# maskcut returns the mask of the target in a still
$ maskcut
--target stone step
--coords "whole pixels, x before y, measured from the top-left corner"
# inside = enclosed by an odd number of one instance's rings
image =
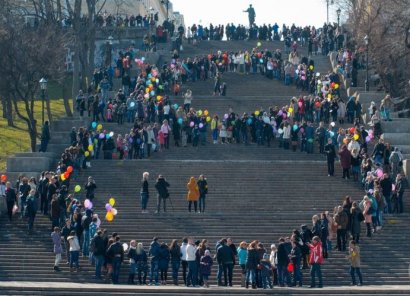
[[[395,119],[394,121],[388,121],[390,122],[383,121],[382,124],[382,128],[384,133],[410,133],[410,121],[409,119],[405,120],[399,120]]]

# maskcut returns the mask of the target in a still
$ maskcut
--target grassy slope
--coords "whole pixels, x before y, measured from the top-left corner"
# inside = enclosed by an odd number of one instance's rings
[[[6,165],[6,158],[14,153],[21,152],[30,151],[30,139],[27,130],[27,126],[25,122],[18,118],[16,114],[13,114],[15,127],[8,127],[5,119],[0,116],[0,172],[5,171]],[[65,111],[63,101],[62,99],[52,99],[50,101],[53,119],[54,120],[65,115]],[[41,100],[35,102],[35,116],[37,120],[39,134],[41,131]],[[20,104],[20,112],[25,115],[25,110],[22,104]],[[52,96],[58,95],[57,91],[49,94],[51,99],[51,94]],[[45,112],[45,120],[47,120],[47,112]]]

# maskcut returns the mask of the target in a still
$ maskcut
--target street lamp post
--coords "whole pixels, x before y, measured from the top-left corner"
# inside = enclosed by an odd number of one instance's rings
[[[45,114],[44,116],[45,109],[45,105],[44,107],[45,101],[45,93],[47,89],[47,85],[48,81],[43,77],[44,78],[41,78],[39,82],[41,90],[42,100],[42,125],[44,125],[44,120]]]
[[[337,15],[337,19],[338,27],[340,27],[340,18],[341,10],[339,7],[336,11]]]
[[[328,25],[329,21],[329,6],[334,4],[334,0],[326,0],[327,8],[327,22],[326,22]]]
[[[364,42],[366,46],[366,75],[365,86],[365,90],[366,92],[369,91],[369,38],[367,34],[364,38]]]

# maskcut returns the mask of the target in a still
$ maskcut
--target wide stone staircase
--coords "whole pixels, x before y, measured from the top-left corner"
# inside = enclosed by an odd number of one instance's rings
[[[77,184],[83,186],[90,175],[94,177],[98,187],[93,209],[103,221],[105,215],[105,205],[111,196],[115,198],[118,213],[113,222],[103,222],[102,227],[108,229],[108,233],[118,232],[125,243],[133,239],[144,243],[146,250],[154,236],[169,244],[172,239],[191,235],[194,239],[208,239],[213,255],[215,243],[222,237],[231,237],[237,245],[242,241],[260,240],[268,251],[272,243],[277,243],[279,237],[290,236],[293,229],[299,229],[302,224],[311,225],[311,215],[333,210],[348,194],[355,200],[362,200],[364,192],[358,184],[342,179],[340,167],[336,163],[336,176],[332,178],[327,177],[325,158],[316,151],[314,155],[282,150],[274,140],[271,147],[236,144],[177,147],[172,146],[169,150],[154,153],[150,159],[136,160],[93,160],[91,168],[81,172],[78,180],[72,182],[72,188]],[[25,281],[40,282],[36,287],[35,283],[27,290],[32,295],[60,295],[75,291],[76,295],[93,295],[103,291],[123,295],[184,295],[235,295],[266,294],[262,291],[248,291],[238,288],[231,290],[214,288],[209,290],[177,289],[168,286],[157,289],[127,287],[116,288],[88,285],[72,287],[70,283],[98,283],[93,278],[93,269],[85,258],[81,259],[81,272],[70,274],[68,267],[62,266],[62,272],[57,273],[52,270],[54,259],[50,237],[51,222],[39,213],[35,223],[35,235],[27,235],[26,224],[21,221],[8,222],[5,217],[0,218],[0,281]],[[407,230],[410,220],[409,214],[386,217],[384,229],[370,238],[366,238],[363,225],[361,243],[362,271],[366,285],[377,285],[368,291],[345,288],[350,284],[349,264],[344,253],[333,250],[323,266],[324,285],[333,287],[322,291],[280,289],[280,294],[337,295],[347,292],[354,294],[395,294],[381,289],[380,285],[404,285],[408,283],[410,256],[406,242],[410,237]],[[236,113],[249,112],[276,105],[282,106],[287,104],[292,96],[301,95],[294,86],[284,86],[282,81],[269,80],[259,74],[246,76],[235,73],[225,73],[224,78],[228,85],[228,97],[212,97],[212,81],[189,83],[182,87],[193,89],[193,107],[221,116],[231,107]],[[197,177],[203,173],[207,178],[209,186],[205,214],[189,213],[186,198],[186,184],[191,176]],[[253,42],[211,42],[201,42],[197,47],[185,45],[184,57],[207,53],[211,50],[238,50],[254,48]],[[56,153],[61,152],[68,144],[70,126],[78,126],[85,123],[74,118],[54,127],[52,150]],[[158,174],[163,174],[170,183],[170,199],[167,204],[167,213],[155,214],[156,204],[155,180]],[[141,214],[139,193],[142,174],[146,171],[150,172],[150,197],[147,214]],[[124,134],[131,128],[130,124],[103,123],[104,129]],[[316,69],[324,73],[331,68],[328,57],[318,56],[314,58]],[[0,286],[0,294],[18,294],[18,288]],[[128,263],[123,263],[120,282],[125,283],[128,271]],[[234,285],[240,285],[240,268],[236,265],[234,273]],[[41,282],[66,282],[59,287],[41,285]],[[283,48],[282,43],[265,43],[273,48]],[[182,104],[182,98],[171,96],[172,103]],[[214,266],[210,282],[215,284],[216,266]],[[309,284],[309,273],[304,270],[304,283]],[[405,294],[407,289],[398,287],[394,293]],[[85,194],[81,193],[77,197],[83,199]]]

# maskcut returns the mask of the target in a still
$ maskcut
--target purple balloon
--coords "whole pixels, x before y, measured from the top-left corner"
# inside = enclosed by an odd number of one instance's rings
[[[370,142],[371,141],[371,137],[369,136],[368,136],[365,138],[366,142]]]
[[[204,124],[203,123],[199,123],[199,128],[203,128]]]
[[[195,124],[192,120],[190,123],[190,127],[194,127]]]
[[[105,138],[105,134],[104,133],[100,133],[99,135],[99,139],[104,139]]]
[[[105,206],[106,210],[109,211],[113,208],[112,207],[108,202]]]
[[[90,209],[92,209],[93,205],[91,201],[88,199],[87,198],[84,202],[84,204],[85,208]]]
[[[283,115],[283,111],[281,110],[279,110],[278,115],[281,116]]]
[[[225,114],[224,117],[226,119],[230,116],[227,114]]]

